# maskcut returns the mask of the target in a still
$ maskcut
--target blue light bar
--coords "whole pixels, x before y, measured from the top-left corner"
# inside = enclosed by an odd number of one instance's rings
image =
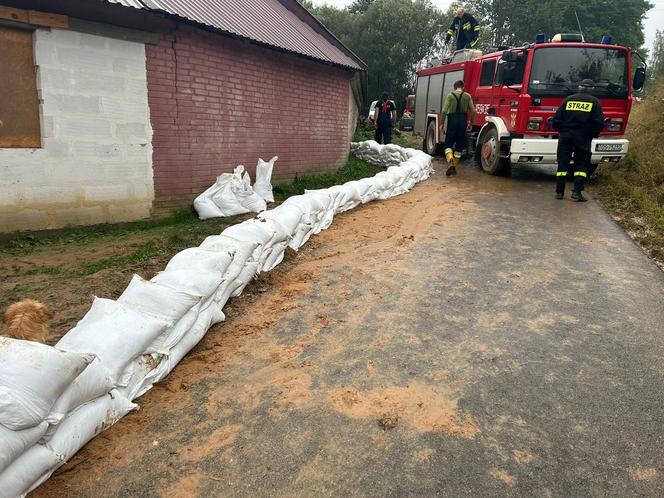
[[[613,39],[611,35],[604,35],[602,38],[601,43],[604,44],[612,44]]]
[[[546,39],[546,37],[545,33],[541,33],[537,34],[535,39],[536,43],[544,43]]]

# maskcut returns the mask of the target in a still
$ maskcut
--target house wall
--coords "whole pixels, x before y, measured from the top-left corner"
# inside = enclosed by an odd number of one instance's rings
[[[253,177],[257,159],[279,156],[273,175],[275,181],[289,179],[297,175],[335,169],[346,163],[349,147],[349,72],[241,41],[183,26],[163,36],[160,44],[146,46],[148,93],[153,131],[155,194],[155,207],[162,210],[190,205],[195,196],[210,186],[219,174],[232,171],[237,164],[244,164]]]
[[[126,221],[149,217],[153,198],[152,150],[146,77],[145,49],[143,44],[59,29],[37,29],[34,33],[34,55],[37,68],[37,87],[39,92],[42,148],[0,149],[0,232],[17,230],[57,228],[68,225]]]

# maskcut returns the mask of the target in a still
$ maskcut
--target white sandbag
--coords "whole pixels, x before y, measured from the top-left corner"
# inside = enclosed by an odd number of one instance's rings
[[[218,251],[207,251],[199,247],[192,247],[179,252],[173,257],[165,267],[164,271],[184,270],[196,270],[212,272],[223,274],[233,259],[233,254],[229,251],[222,252]]]
[[[0,424],[12,430],[20,430],[35,426],[47,419],[51,408],[57,399],[73,381],[94,359],[93,355],[80,353],[90,353],[87,351],[65,352],[52,347],[34,342],[0,337]]]
[[[66,351],[95,354],[108,371],[117,385],[121,385],[126,380],[123,376],[125,368],[130,362],[143,353],[146,349],[171,323],[156,318],[147,314],[136,311],[116,301],[100,298],[95,298],[91,308],[84,318],[57,343],[57,347]]]
[[[259,270],[262,272],[267,272],[273,269],[283,261],[285,255],[285,251],[288,246],[288,242],[281,242],[283,243],[275,244],[272,248],[269,256],[263,264],[262,268]]]
[[[258,218],[262,220],[272,220],[278,223],[283,227],[290,237],[294,236],[302,219],[303,213],[296,205],[285,205],[283,204],[272,209],[259,214]]]
[[[221,288],[215,298],[217,305],[223,308],[230,297],[239,297],[246,286],[257,275],[259,267],[259,262],[248,262],[239,274],[236,279],[230,281]]]
[[[305,244],[314,233],[314,225],[310,223],[301,223],[298,227],[298,229],[293,237],[290,241],[288,245],[290,248],[296,251]]]
[[[197,297],[197,300],[205,299],[215,293],[217,289],[222,282],[220,275],[212,273],[196,270],[176,270],[160,272],[150,280],[153,282],[165,286],[177,291]]]
[[[131,376],[127,382],[126,386],[119,387],[118,390],[122,396],[131,401],[133,401],[141,396],[151,388],[152,384],[146,385],[145,379],[154,371],[167,355],[158,353],[151,353],[142,355],[135,359],[130,366]]]
[[[108,394],[82,405],[68,415],[58,426],[50,441],[45,446],[66,462],[89,441],[94,437],[111,426],[128,413],[138,407],[120,394],[116,389]]]
[[[274,202],[274,198],[272,189],[271,180],[274,164],[278,160],[278,156],[274,156],[267,163],[260,158],[258,160],[256,168],[256,180],[253,189],[256,194],[267,202]]]
[[[48,427],[49,423],[45,421],[37,426],[22,430],[14,431],[0,425],[0,473],[29,448],[36,444],[46,431]],[[0,487],[0,496],[3,490]]]
[[[166,330],[150,344],[146,351],[149,354],[167,354],[181,339],[196,321],[202,301],[184,314],[174,325]]]
[[[240,165],[235,168],[234,173],[225,173],[216,178],[216,182],[194,200],[194,206],[200,219],[204,219],[237,215],[252,212],[259,212],[266,209],[266,202],[254,192],[248,181],[248,176],[245,174],[243,179],[244,166]]]
[[[303,214],[301,223],[311,224],[312,226],[316,224],[321,213],[326,207],[324,203],[320,199],[315,196],[307,195],[296,195],[289,198],[282,204],[286,206],[294,206],[300,209]]]
[[[258,246],[252,255],[252,259],[259,262],[259,268],[262,268],[265,261],[269,256],[272,245],[278,241],[276,231],[266,223],[259,220],[254,219],[229,227],[222,232],[222,234],[236,239],[251,242],[258,242]]]
[[[148,314],[161,320],[169,323],[169,327],[178,320],[201,299],[201,295],[195,294],[147,280],[135,274],[126,289],[116,301],[133,310]]]
[[[102,363],[99,359],[95,358],[91,364],[78,376],[56,401],[51,410],[50,417],[56,419],[62,419],[70,412],[79,406],[110,392],[116,386],[109,371]],[[54,432],[53,427],[49,427],[49,432]],[[46,439],[42,438],[42,442]]]
[[[144,392],[150,389],[152,385],[164,379],[182,359],[205,335],[208,330],[211,326],[224,320],[224,316],[220,306],[211,300],[206,307],[201,310],[195,323],[179,343],[172,349],[168,355],[164,356],[160,363],[145,379],[140,391]]]
[[[37,444],[33,446],[16,459],[13,463],[0,473],[0,495],[4,498],[24,497],[27,493],[37,487],[50,477],[53,472],[64,463],[63,459],[57,455],[51,450],[42,445]]]

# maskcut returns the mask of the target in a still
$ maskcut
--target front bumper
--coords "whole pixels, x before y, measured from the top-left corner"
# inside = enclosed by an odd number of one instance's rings
[[[557,152],[558,138],[550,138],[543,137],[539,138],[527,138],[511,139],[509,157],[511,164],[557,164],[556,152]],[[624,158],[628,151],[629,147],[629,141],[625,139],[601,138],[593,139],[591,149],[592,153],[591,164],[597,164],[601,162],[616,162]],[[606,148],[613,149],[605,151],[598,150],[599,145],[599,149]]]

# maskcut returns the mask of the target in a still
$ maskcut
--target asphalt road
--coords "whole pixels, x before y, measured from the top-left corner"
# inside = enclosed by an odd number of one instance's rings
[[[466,164],[455,179],[439,174],[400,198],[368,205],[336,218],[333,226],[272,274],[261,279],[228,310],[228,322],[215,328],[166,381],[138,401],[143,407],[93,441],[34,495],[38,496],[565,496],[662,496],[664,486],[664,275],[593,200],[584,204],[554,200],[551,172],[519,171],[510,179],[489,177]]]

